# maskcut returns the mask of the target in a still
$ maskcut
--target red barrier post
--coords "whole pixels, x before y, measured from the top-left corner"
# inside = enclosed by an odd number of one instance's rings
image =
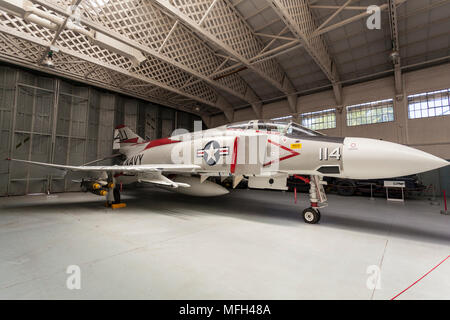
[[[294,190],[295,204],[297,204],[297,189],[295,186]]]
[[[443,193],[444,195],[444,199],[445,211],[447,211],[447,201],[446,196],[446,192],[444,189]]]

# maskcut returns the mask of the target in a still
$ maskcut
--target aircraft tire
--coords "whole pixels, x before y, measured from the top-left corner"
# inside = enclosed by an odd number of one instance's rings
[[[351,182],[343,181],[341,182],[339,182],[337,186],[337,191],[339,195],[344,196],[353,196],[356,192],[356,187]]]
[[[116,187],[113,189],[114,203],[119,203],[121,202],[121,198],[120,191],[119,187]]]
[[[316,224],[319,222],[321,217],[320,212],[319,210],[312,208],[308,208],[303,211],[303,218],[305,222],[305,223],[312,224]]]

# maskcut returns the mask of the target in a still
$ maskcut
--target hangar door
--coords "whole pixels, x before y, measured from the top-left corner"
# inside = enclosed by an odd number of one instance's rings
[[[125,123],[139,134],[149,139],[157,139],[164,135],[170,136],[175,127],[177,116],[186,119],[185,113],[154,104],[150,102],[121,95],[75,82],[56,78],[12,67],[0,65],[0,196],[11,195],[21,195],[33,193],[73,191],[79,191],[79,183],[71,181],[80,179],[79,173],[69,173],[64,177],[53,176],[49,173],[34,167],[30,167],[4,160],[8,157],[36,161],[62,164],[79,165],[105,157],[112,154],[113,134],[115,125]],[[105,160],[101,164],[112,164],[112,160]],[[198,120],[194,115],[187,119]]]

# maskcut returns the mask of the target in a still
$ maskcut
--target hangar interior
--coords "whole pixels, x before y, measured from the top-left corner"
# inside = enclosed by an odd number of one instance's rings
[[[78,166],[111,154],[114,126],[125,124],[147,140],[170,136],[177,127],[192,131],[196,120],[201,120],[205,129],[249,119],[289,119],[330,136],[375,138],[411,146],[448,160],[450,155],[450,0],[24,0],[0,0],[0,158],[14,158]],[[334,298],[387,299],[418,278],[449,252],[450,220],[439,213],[444,199],[439,198],[445,189],[450,193],[450,167],[419,175],[424,184],[432,187],[440,205],[430,205],[429,194],[402,204],[387,203],[384,199],[330,197],[330,205],[319,229],[301,224],[291,193],[255,190],[235,190],[224,199],[201,200],[153,190],[137,189],[126,195],[129,207],[116,213],[102,207],[102,200],[92,194],[80,194],[73,175],[58,179],[40,171],[1,160],[0,169],[0,229],[1,247],[0,298],[9,298],[263,298]],[[442,265],[431,277],[403,296],[409,298],[450,298],[449,263]],[[66,265],[81,264],[87,277],[85,290],[71,291],[64,287]],[[366,288],[368,265],[381,268],[382,287]],[[336,251],[345,246],[344,260]],[[136,269],[136,279],[128,273]]]
[[[202,121],[199,116],[159,105],[154,103],[70,81],[27,71],[12,66],[1,66],[0,70],[2,107],[0,116],[2,137],[0,152],[2,159],[9,157],[44,162],[71,164],[83,164],[112,155],[113,136],[114,128],[124,123],[141,136],[148,140],[170,136],[175,129],[193,130],[194,121]],[[37,168],[29,168],[19,165],[2,161],[0,175],[0,195],[21,195],[35,193],[75,191],[81,190],[79,184],[72,181],[77,176],[71,173],[65,177],[55,177]],[[113,161],[105,159],[104,164]]]

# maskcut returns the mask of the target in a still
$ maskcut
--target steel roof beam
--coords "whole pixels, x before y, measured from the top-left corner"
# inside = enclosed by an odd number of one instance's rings
[[[342,102],[339,83],[339,76],[334,62],[328,50],[326,43],[322,37],[311,38],[311,36],[317,28],[313,15],[306,0],[267,0],[280,18],[294,35],[302,44],[304,48],[324,73],[333,85],[336,101],[339,105]],[[345,5],[341,7],[322,24],[322,27],[331,20],[353,0],[348,0]]]
[[[388,3],[380,6],[380,12],[387,9],[389,13],[392,47],[393,53],[392,51],[391,58],[394,66],[395,86],[396,94],[401,96],[402,90],[402,81],[400,57],[400,53],[398,33],[397,12],[396,7],[407,1],[405,0],[388,0]],[[318,28],[313,32],[312,37],[320,37],[325,33],[331,31],[368,16],[372,13],[365,9],[363,12],[345,20],[339,22],[333,25],[325,26],[333,18],[340,12],[347,9],[358,10],[364,9],[364,7],[350,7],[349,5],[352,0],[348,0],[344,5],[339,7],[333,6],[310,6],[311,8],[328,9],[337,8],[337,11]],[[337,88],[333,87],[336,93]]]
[[[255,112],[260,118],[261,114],[261,109],[257,107],[261,105],[261,101],[254,91],[240,78],[237,80],[242,82],[246,87],[243,92],[239,92],[222,83],[213,79],[208,75],[203,74],[171,58],[158,50],[155,50],[146,45],[131,39],[126,36],[81,16],[80,21],[82,24],[92,29],[92,30],[107,34],[109,36],[128,45],[149,55],[174,66],[202,80],[216,88],[220,89],[236,97],[249,103],[254,106]],[[32,2],[48,8],[57,13],[66,17],[70,17],[70,13],[54,3],[44,0],[32,0]],[[232,114],[232,111],[228,111],[228,115]],[[228,108],[232,108],[232,106],[228,104]],[[213,10],[213,6],[209,9]],[[207,15],[203,18],[207,19]],[[160,50],[164,49],[162,46]]]
[[[189,1],[154,0],[161,8],[171,16],[177,19],[209,43],[218,48],[231,58],[240,63],[257,74],[276,88],[287,95],[291,96],[289,103],[292,112],[296,112],[296,100],[295,89],[284,72],[275,60],[266,60],[262,63],[252,64],[250,60],[253,56],[257,55],[264,47],[258,38],[254,35],[254,31],[249,27],[244,18],[240,16],[235,7],[231,5],[225,0],[213,1],[209,7],[208,16],[206,19],[199,20],[198,15],[202,17],[206,14],[204,7],[200,4]],[[257,110],[260,102],[253,105]],[[236,34],[237,29],[239,34]]]
[[[349,18],[329,26],[321,29],[322,30],[316,30],[311,36],[311,38],[319,37],[322,35],[331,31],[339,28],[351,23],[369,16],[373,13],[365,11],[361,13]],[[385,3],[379,6],[381,12],[387,9],[388,9],[389,5]],[[402,4],[408,0],[395,0],[395,5],[398,6]]]
[[[340,8],[341,8],[341,6],[325,5],[310,5],[310,8],[313,9],[319,9],[336,10]],[[346,6],[343,10],[363,11],[367,11],[367,7],[361,6]]]
[[[394,68],[395,89],[397,96],[401,97],[402,93],[402,81],[401,62],[399,41],[397,12],[396,7],[395,0],[388,0],[389,9],[388,9],[390,25],[392,48],[393,52],[391,53],[391,57]]]
[[[102,61],[67,48],[54,45],[54,48],[58,51],[58,55],[63,54],[72,57],[76,61],[59,62],[57,56],[55,60],[55,69],[60,63],[65,64],[73,62],[76,64],[87,63],[95,66],[95,70],[91,70],[84,73],[83,76],[77,74],[73,74],[69,71],[65,70],[64,75],[70,75],[77,79],[82,78],[81,82],[87,80],[85,74],[95,72],[97,69],[102,68],[109,72],[113,72],[133,79],[130,81],[138,80],[166,91],[175,93],[181,96],[185,96],[189,98],[210,106],[218,108],[217,104],[211,103],[211,101],[205,100],[169,86],[153,79],[135,73],[117,66],[111,65]],[[49,46],[49,42],[15,29],[1,25],[0,26],[0,33],[2,33],[28,42],[45,48]],[[57,70],[57,71],[62,72],[62,70],[53,69],[37,66],[41,70],[46,70],[52,73]],[[156,97],[157,103],[164,104],[164,101]],[[175,108],[185,111],[188,111],[180,105]],[[174,104],[170,101],[167,102],[174,108]],[[195,113],[194,111],[190,110],[187,112]],[[119,88],[122,93],[124,88]],[[15,61],[12,57],[11,61]],[[228,115],[232,117],[232,113]],[[218,104],[223,103],[219,101]]]
[[[69,7],[70,13],[70,15],[66,17],[63,23],[59,26],[57,31],[52,40],[49,47],[48,48],[42,56],[38,63],[41,64],[44,60],[51,50],[51,46],[55,44],[59,37],[61,33],[65,28],[70,18],[70,16],[76,9],[82,0],[73,0],[71,6]]]

